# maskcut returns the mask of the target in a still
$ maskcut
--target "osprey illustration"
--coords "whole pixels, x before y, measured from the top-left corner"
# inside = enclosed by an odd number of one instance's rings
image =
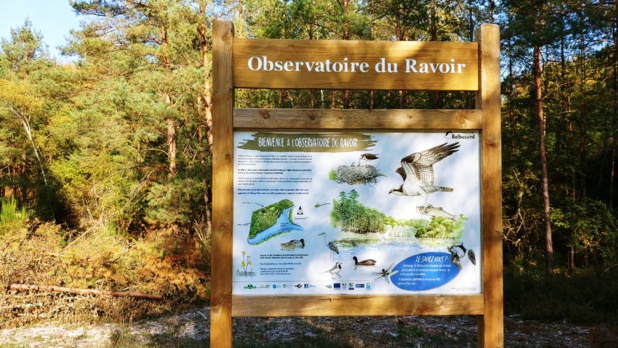
[[[421,152],[416,152],[401,159],[401,166],[395,171],[402,176],[403,182],[400,187],[392,189],[388,193],[406,196],[420,196],[424,198],[424,204],[426,207],[428,195],[437,192],[452,192],[453,188],[434,185],[434,172],[433,165],[448,156],[458,151],[459,143],[457,142],[452,144],[445,143]]]
[[[360,156],[360,160],[365,160],[366,162],[375,160],[379,158],[379,155],[370,153],[365,153]],[[360,162],[359,160],[359,164],[360,166]]]

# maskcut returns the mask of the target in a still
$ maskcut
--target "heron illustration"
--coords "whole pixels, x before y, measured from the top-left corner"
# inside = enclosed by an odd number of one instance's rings
[[[331,258],[333,258],[335,253],[339,254],[339,250],[337,246],[335,245],[333,241],[329,241],[327,240],[327,236],[325,232],[321,232],[323,233],[317,234],[324,236],[324,240],[325,244],[331,251]]]

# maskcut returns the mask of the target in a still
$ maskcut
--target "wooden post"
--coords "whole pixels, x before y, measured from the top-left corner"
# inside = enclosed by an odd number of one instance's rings
[[[232,22],[215,20],[213,28],[213,160],[212,172],[213,178],[212,193],[213,197],[212,214],[212,232],[211,236],[213,248],[211,254],[211,318],[210,347],[232,347],[232,297],[232,261],[233,191],[233,137],[232,114],[234,102],[234,96],[232,60],[232,50],[234,38],[234,28]]]
[[[477,31],[477,40],[479,44],[479,89],[476,100],[476,108],[483,111],[483,123],[481,133],[481,214],[482,220],[481,235],[483,258],[482,285],[485,304],[484,315],[479,318],[479,347],[504,347],[503,300],[503,280],[502,269],[503,265],[502,244],[502,202],[501,177],[502,173],[501,152],[501,114],[500,85],[500,49],[499,26],[490,24],[484,24]]]

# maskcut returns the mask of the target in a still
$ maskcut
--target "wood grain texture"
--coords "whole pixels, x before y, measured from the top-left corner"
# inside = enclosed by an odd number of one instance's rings
[[[409,296],[395,295],[391,296],[377,295],[358,296],[354,295],[308,296],[246,296],[234,295],[233,300],[233,316],[364,316],[387,315],[482,315],[484,311],[483,304],[483,295],[441,296]]]
[[[419,110],[407,109],[389,110],[381,109],[377,110],[325,109],[234,109],[234,129],[280,129],[291,130],[295,129],[336,130],[361,130],[365,129],[380,130],[478,130],[482,128],[482,110],[453,110],[439,109]]]
[[[479,79],[481,83],[477,98],[477,107],[483,111],[483,127],[481,135],[481,203],[482,219],[483,293],[485,297],[485,310],[483,316],[479,320],[479,347],[504,347],[503,290],[503,278],[502,267],[503,263],[502,246],[502,180],[501,145],[501,112],[500,85],[500,49],[499,26],[487,24],[481,26],[477,32],[479,44],[480,75]]]
[[[478,43],[446,42],[394,42],[376,41],[290,40],[237,39],[234,46],[234,86],[242,88],[357,89],[390,90],[445,90],[474,91],[478,90]],[[323,62],[328,60],[331,67],[331,72],[316,72],[317,65],[313,64],[310,71],[305,62],[309,64]],[[265,62],[281,62],[281,71],[264,71]],[[334,72],[335,63],[347,63],[347,72]],[[352,63],[367,63],[366,72],[362,72],[358,66],[352,73]],[[384,62],[385,72],[377,72],[376,65]],[[422,63],[426,64],[426,72],[422,72]],[[416,62],[411,69],[406,67],[413,64],[412,59]]]
[[[231,318],[232,298],[232,261],[233,191],[233,137],[232,114],[234,99],[234,95],[232,67],[232,50],[234,38],[234,28],[232,22],[215,20],[213,27],[213,119],[212,190],[213,202],[212,206],[211,261],[211,324],[210,347],[232,347],[232,322]]]

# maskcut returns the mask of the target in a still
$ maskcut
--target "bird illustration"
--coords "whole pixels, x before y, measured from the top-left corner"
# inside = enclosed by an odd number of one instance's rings
[[[288,249],[303,248],[305,247],[305,243],[304,239],[299,239],[301,240],[290,240],[289,242],[281,243],[281,249]]]
[[[365,160],[366,163],[368,163],[368,161],[372,161],[377,159],[380,157],[376,154],[369,153],[365,153],[360,156],[360,160]]]
[[[472,249],[469,249],[468,252],[468,257],[470,261],[471,261],[473,265],[476,265],[476,259],[475,254]]]
[[[421,152],[413,153],[401,159],[401,167],[397,168],[396,172],[402,177],[403,183],[397,188],[391,189],[389,193],[405,196],[421,196],[424,200],[424,206],[426,206],[428,195],[437,192],[452,192],[453,188],[434,185],[434,172],[433,165],[448,156],[458,151],[459,143],[458,142],[451,144],[445,143]]]
[[[338,273],[340,272],[342,267],[340,262],[336,262],[334,266],[328,270],[320,273],[331,273],[332,280],[333,279],[335,279],[335,275],[339,276],[341,279],[341,275]]]
[[[460,248],[463,252],[464,253],[461,257],[465,256],[467,253],[468,259],[473,263],[471,264],[476,265],[476,257],[474,251],[471,249],[466,249],[463,244],[463,243],[464,242],[460,243],[453,246],[456,247]]]
[[[451,254],[451,262],[457,266],[461,271],[462,267],[461,262],[461,258],[467,255],[472,264],[476,266],[476,259],[475,254],[472,249],[467,249],[464,245],[462,241],[461,243],[457,244],[447,247],[447,249]],[[462,253],[461,255],[457,250],[458,247]]]
[[[317,235],[323,235],[325,244],[331,251],[331,258],[333,258],[334,254],[335,253],[339,254],[339,252],[338,248],[334,243],[333,241],[327,241],[327,236],[325,232],[323,232]]]
[[[376,260],[371,259],[367,259],[360,261],[357,260],[359,259],[355,256],[354,255],[353,259],[355,263],[355,270],[357,266],[375,266],[377,262]]]
[[[459,256],[458,256],[456,251],[450,250],[448,251],[451,251],[450,261],[455,265],[457,266],[460,271],[462,268],[462,267]]]
[[[452,247],[454,248],[457,247],[461,249],[463,251],[464,255],[466,254],[467,250],[464,246],[462,241],[461,243],[453,245]]]

